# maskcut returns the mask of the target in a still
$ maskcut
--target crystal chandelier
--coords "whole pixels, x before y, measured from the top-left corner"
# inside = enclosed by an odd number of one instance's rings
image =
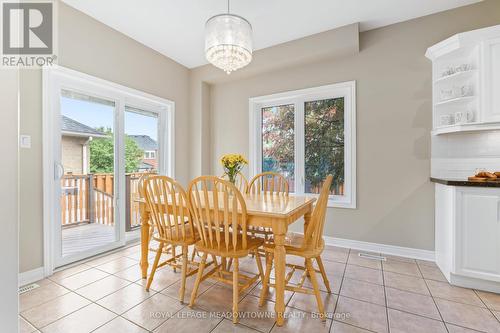
[[[205,47],[206,59],[215,66],[223,70],[228,74],[249,64],[252,59],[252,28],[250,23],[242,17],[235,15],[229,13],[229,0],[228,1],[228,9],[227,14],[222,14],[214,16],[207,20],[205,30]]]

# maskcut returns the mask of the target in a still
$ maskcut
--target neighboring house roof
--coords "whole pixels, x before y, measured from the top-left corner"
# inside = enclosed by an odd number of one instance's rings
[[[104,137],[107,135],[102,132],[92,128],[91,127],[76,121],[68,117],[63,115],[61,119],[61,130],[63,134],[68,135],[76,136],[95,137]]]
[[[152,164],[142,161],[139,166],[138,168],[143,170],[146,169],[148,170],[156,168]]]
[[[153,151],[158,149],[158,145],[157,142],[147,135],[129,135],[129,137],[133,139],[137,144],[139,148],[145,151]]]

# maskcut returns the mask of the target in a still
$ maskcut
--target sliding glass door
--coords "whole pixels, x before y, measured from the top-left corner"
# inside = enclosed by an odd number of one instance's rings
[[[125,245],[126,239],[139,235],[140,216],[137,203],[139,178],[146,173],[173,175],[172,159],[173,135],[172,131],[173,103],[99,79],[69,70],[58,69],[43,73],[45,78],[44,137],[45,189],[44,204],[48,212],[44,219],[50,231],[46,236],[46,257],[52,269]]]

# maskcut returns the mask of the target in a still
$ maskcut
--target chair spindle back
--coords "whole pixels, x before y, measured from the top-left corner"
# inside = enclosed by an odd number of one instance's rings
[[[173,179],[165,176],[149,176],[143,180],[142,188],[146,202],[150,210],[150,217],[157,231],[160,238],[172,241],[184,241],[188,238],[194,237],[194,228],[190,213],[188,197],[185,191],[181,185]]]
[[[259,174],[252,178],[248,187],[248,193],[253,194],[265,193],[266,194],[276,194],[288,196],[289,192],[289,186],[287,181],[285,177],[278,173],[272,172],[264,172]]]
[[[188,198],[191,205],[192,215],[200,238],[204,247],[220,250],[231,251],[241,250],[247,248],[247,216],[246,205],[243,197],[239,190],[231,183],[215,176],[201,176],[191,181],[188,194]]]

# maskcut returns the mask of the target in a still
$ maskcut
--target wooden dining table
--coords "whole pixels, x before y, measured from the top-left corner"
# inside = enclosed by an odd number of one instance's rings
[[[284,318],[285,304],[284,300],[285,290],[286,250],[285,248],[288,226],[303,217],[304,219],[304,227],[308,224],[311,217],[314,201],[317,199],[313,197],[291,195],[290,196],[265,194],[243,194],[246,205],[248,218],[248,225],[258,227],[271,228],[274,237],[275,249],[274,257],[275,275],[276,299],[275,308],[277,325],[282,326],[284,322]],[[141,216],[141,260],[140,264],[142,271],[142,278],[147,278],[150,229],[150,212],[144,199],[138,198],[139,207]]]

